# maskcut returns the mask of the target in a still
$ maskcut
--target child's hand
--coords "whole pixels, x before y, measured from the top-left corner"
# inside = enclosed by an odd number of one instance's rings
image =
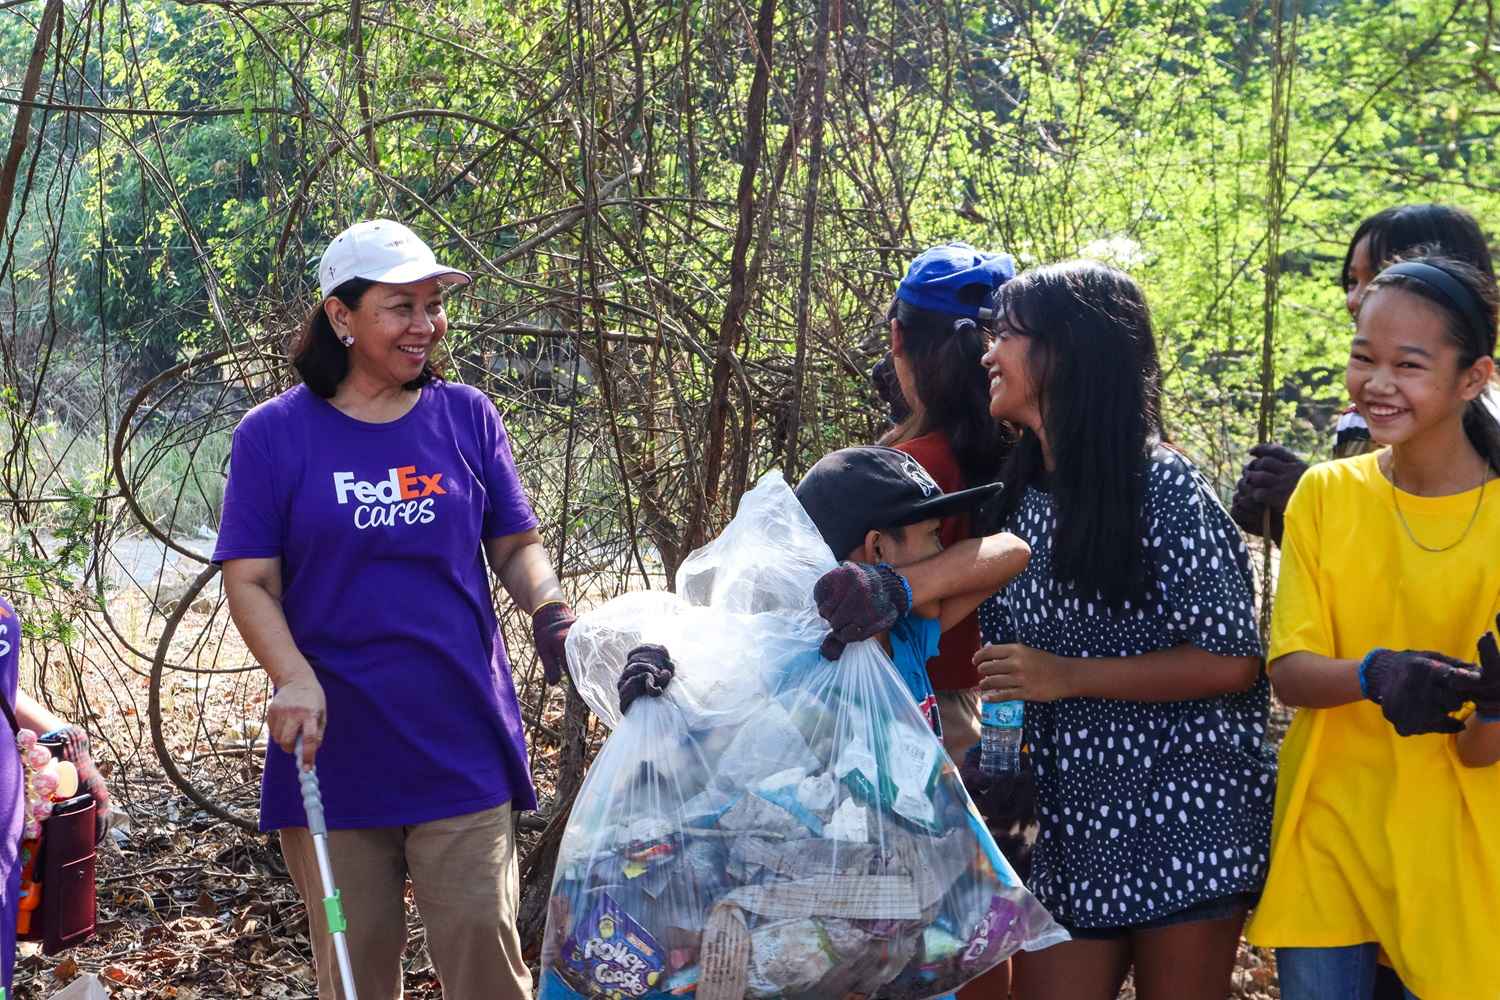
[[[622,716],[639,696],[661,697],[675,674],[675,667],[665,646],[644,644],[635,647],[628,653],[624,670],[617,683],[620,710]]]
[[[1251,534],[1260,535],[1264,529],[1264,515],[1268,509],[1271,514],[1271,536],[1273,541],[1280,542],[1283,528],[1283,515],[1291,494],[1309,466],[1292,452],[1279,444],[1263,444],[1251,449],[1252,460],[1247,464],[1237,485],[1230,509],[1231,516],[1240,527]]]
[[[998,696],[995,700],[1017,700],[1048,702],[1073,696],[1075,661],[1019,644],[991,644],[980,649],[972,658],[981,675],[980,688],[985,694]]]
[[[1036,821],[1036,795],[1034,770],[1027,766],[1016,772],[992,776],[985,775],[980,769],[981,748],[976,745],[967,752],[959,767],[960,780],[997,840],[1007,836],[1019,847],[1024,847],[1024,840],[1017,836]]]
[[[1500,650],[1494,632],[1488,632],[1479,640],[1480,672],[1476,680],[1460,683],[1460,689],[1475,702],[1477,714],[1486,721],[1500,720]],[[1500,615],[1496,616],[1496,629],[1500,632]]]
[[[869,638],[889,629],[912,608],[912,589],[891,566],[845,562],[821,577],[815,585],[813,596],[819,612],[831,625],[831,633],[821,645],[822,656],[830,660],[838,660],[847,644]]]
[[[1384,715],[1400,735],[1407,736],[1435,733],[1458,733],[1465,725],[1449,714],[1459,708],[1466,699],[1459,685],[1476,685],[1482,675],[1463,662],[1436,652],[1422,651],[1377,649],[1370,652],[1359,665],[1359,678],[1362,692],[1366,698],[1380,705]]]
[[[62,729],[51,732],[47,736],[61,736],[64,743],[63,758],[73,763],[78,775],[80,791],[87,793],[94,798],[96,807],[96,844],[104,835],[117,818],[111,804],[111,800],[102,775],[92,757],[89,736],[80,726],[70,724]]]

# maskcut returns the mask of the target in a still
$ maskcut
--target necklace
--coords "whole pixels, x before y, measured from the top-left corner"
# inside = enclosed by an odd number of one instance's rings
[[[1458,538],[1446,546],[1436,547],[1426,545],[1416,537],[1400,507],[1394,451],[1391,456],[1391,480],[1393,501],[1398,519],[1411,542],[1423,551],[1431,553],[1442,553],[1455,548],[1465,540],[1476,523],[1478,514],[1481,508],[1489,475],[1488,463],[1483,472],[1477,500],[1467,526]]]

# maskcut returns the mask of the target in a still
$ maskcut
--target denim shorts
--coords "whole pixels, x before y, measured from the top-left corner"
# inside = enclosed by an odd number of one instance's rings
[[[1389,997],[1417,1000],[1390,968],[1378,965],[1380,949],[1374,942],[1350,946],[1275,948],[1281,994],[1284,1000],[1339,1000]]]
[[[1199,902],[1183,909],[1133,925],[1096,927],[1078,927],[1059,921],[1073,938],[1081,940],[1112,940],[1123,937],[1135,932],[1152,930],[1187,923],[1223,919],[1252,908],[1258,900],[1258,894],[1248,892],[1228,895]]]

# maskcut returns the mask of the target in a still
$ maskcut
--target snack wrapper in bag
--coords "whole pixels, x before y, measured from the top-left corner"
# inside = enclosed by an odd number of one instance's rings
[[[591,708],[613,729],[586,778],[561,841],[543,948],[541,998],[697,998],[701,1000],[943,997],[1020,950],[1046,947],[1067,937],[1017,879],[965,793],[956,771],[878,641],[852,643],[836,663],[817,652],[827,628],[811,601],[814,583],[837,563],[779,473],[770,473],[748,493],[724,534],[683,562],[674,593],[629,594],[579,618],[566,641],[572,677]],[[615,686],[629,648],[646,641],[667,647],[677,671],[664,696],[639,698],[621,720]]]

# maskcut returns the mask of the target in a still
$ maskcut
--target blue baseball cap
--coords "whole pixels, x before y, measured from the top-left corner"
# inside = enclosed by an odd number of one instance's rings
[[[915,307],[977,320],[987,320],[993,316],[991,305],[994,291],[1016,274],[1013,257],[1004,253],[984,253],[962,241],[929,248],[912,262],[896,293],[897,299]]]

